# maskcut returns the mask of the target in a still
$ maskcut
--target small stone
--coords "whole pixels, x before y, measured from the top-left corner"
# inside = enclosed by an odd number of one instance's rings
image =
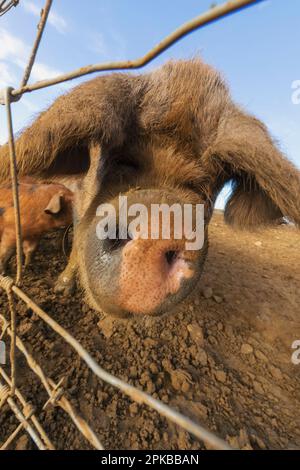
[[[238,437],[239,445],[239,446],[242,450],[245,446],[250,445],[249,438],[246,430],[245,429],[241,429]]]
[[[182,392],[187,393],[190,389],[190,383],[188,382],[183,382],[181,389]]]
[[[131,415],[133,415],[137,414],[138,410],[138,406],[137,403],[133,403],[129,405],[129,410]]]
[[[216,346],[218,343],[218,342],[215,336],[211,335],[209,335],[208,338],[209,343]]]
[[[33,325],[33,323],[29,321],[27,322],[21,323],[20,327],[19,328],[19,332],[21,335],[25,335],[26,334],[32,329]]]
[[[226,382],[226,378],[227,376],[225,372],[221,370],[217,371],[216,370],[215,376],[218,381],[222,383],[225,383]]]
[[[199,361],[200,365],[204,367],[205,366],[207,365],[208,359],[206,352],[201,348],[199,348],[197,356],[197,360]]]
[[[240,350],[242,354],[247,355],[253,353],[253,347],[249,344],[246,343],[242,344],[242,345]]]
[[[195,322],[187,325],[187,329],[192,339],[195,343],[197,345],[202,346],[204,343],[204,337],[202,328]]]
[[[160,371],[159,370],[156,364],[155,363],[151,363],[149,366],[149,368],[151,372],[151,373],[156,374]]]
[[[15,446],[15,450],[26,450],[28,448],[29,440],[27,435],[22,435],[17,441]]]
[[[239,449],[239,445],[238,438],[237,436],[227,436],[227,438],[226,439],[230,446],[234,449]]]
[[[167,396],[166,394],[162,396],[161,399],[164,403],[168,403],[169,401],[169,399],[168,394]]]
[[[213,289],[210,287],[204,287],[202,291],[202,294],[205,299],[208,299],[212,297],[213,293]]]
[[[262,246],[262,242],[260,241],[256,241],[254,244],[255,246],[260,247]]]
[[[163,339],[167,341],[171,341],[173,338],[172,332],[167,329],[165,329],[161,332],[160,337]]]
[[[129,372],[129,377],[134,378],[136,378],[138,374],[137,369],[135,366],[131,366],[133,367],[130,367]]]
[[[281,371],[280,369],[275,367],[271,365],[272,366],[269,366],[270,373],[271,373],[273,377],[279,380],[282,380],[283,376]]]
[[[274,428],[278,428],[278,422],[274,417],[271,421],[271,423]]]
[[[215,302],[220,304],[221,302],[222,304],[223,299],[222,297],[218,295],[214,295],[213,298]]]
[[[256,392],[262,395],[264,394],[264,391],[260,383],[256,381],[253,382],[253,387],[255,391]]]
[[[194,302],[195,306],[199,306],[200,304],[200,302],[198,298],[194,300]]]
[[[252,442],[255,446],[255,443],[260,449],[265,450],[266,448],[266,446],[263,440],[256,435],[254,434],[253,433],[250,437]]]
[[[107,316],[99,321],[98,324],[97,324],[100,329],[105,337],[105,338],[109,339],[112,335],[114,332],[114,319],[111,317]]]
[[[266,363],[268,362],[268,359],[265,354],[264,355],[261,351],[257,350],[256,349],[255,354],[256,358]]]
[[[168,372],[170,372],[174,369],[173,368],[171,361],[167,359],[163,359],[162,361],[162,365],[164,369]]]
[[[234,331],[231,325],[226,324],[225,327],[225,334],[230,337],[234,334]]]
[[[149,380],[147,383],[147,388],[146,386],[147,393],[152,394],[155,392],[156,388],[155,389],[155,384],[151,381]]]
[[[171,381],[172,385],[175,390],[180,391],[186,392],[190,389],[190,385],[193,383],[192,376],[186,371],[182,369],[177,369],[170,372]]]

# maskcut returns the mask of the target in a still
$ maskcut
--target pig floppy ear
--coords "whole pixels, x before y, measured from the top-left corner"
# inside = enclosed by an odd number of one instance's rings
[[[47,206],[44,210],[45,213],[52,215],[56,215],[61,211],[62,205],[62,195],[60,194],[55,194],[50,200]]]
[[[224,214],[227,223],[242,228],[247,228],[270,224],[282,216],[286,216],[300,227],[300,172],[286,159],[273,142],[265,126],[258,120],[235,109],[220,124],[218,134],[214,144],[204,155],[204,163],[217,186],[231,180],[233,183],[231,196],[227,202]]]
[[[15,142],[16,148],[17,164],[19,175],[33,175],[42,176],[78,174],[85,173],[89,167],[89,147],[91,143],[96,143],[102,146],[121,146],[125,137],[125,131],[132,116],[132,109],[134,105],[134,99],[132,89],[132,82],[120,75],[116,74],[105,77],[99,77],[74,88],[71,92],[58,98],[49,109],[41,113],[31,126],[26,129]],[[8,144],[0,146],[0,182],[6,180],[10,175],[9,150]]]

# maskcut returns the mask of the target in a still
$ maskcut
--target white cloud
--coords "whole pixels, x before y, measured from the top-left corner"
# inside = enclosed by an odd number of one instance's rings
[[[56,30],[62,34],[66,33],[68,29],[68,27],[67,23],[64,18],[52,10],[51,9],[47,20],[51,26],[53,26]],[[32,14],[37,17],[40,17],[41,9],[42,7],[37,6],[36,4],[30,1],[23,1],[22,4],[24,8],[27,12]]]
[[[10,60],[13,56],[14,57],[20,58],[24,60],[29,53],[29,49],[22,40],[11,34],[6,30],[4,28],[0,28],[0,42],[1,46],[0,51],[0,59],[6,59]]]
[[[30,53],[31,47],[19,38],[9,32],[5,29],[0,27],[0,89],[9,86],[17,87],[22,75]],[[53,78],[62,73],[61,71],[50,66],[42,62],[36,62],[33,67],[31,74],[31,79],[34,81],[38,81]],[[31,100],[24,96],[20,102],[29,112],[37,112],[38,108]],[[71,86],[70,82],[61,84],[61,89],[67,89]],[[4,141],[3,136],[0,140]]]
[[[16,83],[16,78],[14,74],[8,64],[4,62],[0,62],[0,88],[3,88],[12,85]]]
[[[3,28],[0,28],[0,42],[1,46],[0,51],[0,60],[4,61],[2,68],[2,74],[0,70],[0,79],[7,81],[11,72],[8,64],[12,64],[24,70],[27,63],[27,59],[29,56],[31,48],[26,43],[16,36],[13,35]],[[62,73],[61,71],[41,62],[35,62],[31,75],[32,79],[37,80],[42,80],[48,78],[52,78]],[[9,80],[11,85],[12,80]]]
[[[54,78],[62,73],[61,71],[53,68],[43,63],[36,62],[33,67],[32,72],[32,77],[36,80],[41,80]]]

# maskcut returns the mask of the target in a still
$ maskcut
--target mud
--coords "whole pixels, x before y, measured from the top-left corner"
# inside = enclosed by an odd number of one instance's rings
[[[50,315],[75,336],[103,368],[159,399],[197,421],[228,441],[232,446],[243,449],[300,449],[300,365],[294,365],[291,360],[293,340],[300,339],[300,234],[293,226],[280,226],[257,233],[235,232],[224,225],[220,214],[216,214],[210,226],[210,248],[204,274],[198,289],[177,311],[162,318],[145,318],[125,320],[115,320],[103,314],[99,315],[85,304],[80,289],[70,299],[55,295],[52,289],[55,278],[64,267],[65,261],[59,248],[61,236],[56,234],[44,238],[35,260],[24,276],[24,288]],[[49,376],[56,382],[64,377],[67,396],[83,417],[87,420],[107,449],[205,449],[204,445],[145,406],[138,405],[116,390],[97,379],[68,345],[23,304],[18,301],[18,333]],[[47,396],[38,379],[27,369],[25,359],[18,353],[17,366],[19,387],[26,398],[32,402],[45,429],[58,449],[86,449],[90,447],[63,411],[51,406],[42,411]],[[0,442],[4,442],[16,426],[16,419],[4,405],[0,413]],[[32,449],[36,447],[25,434],[20,434],[10,447],[17,449]],[[1,312],[7,312],[6,296],[1,292],[0,302]]]

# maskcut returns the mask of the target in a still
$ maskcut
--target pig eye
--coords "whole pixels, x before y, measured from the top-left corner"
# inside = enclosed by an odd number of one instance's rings
[[[184,186],[189,190],[197,193],[199,192],[199,186],[196,182],[192,181],[190,181],[186,183],[185,184]]]
[[[105,244],[107,249],[111,251],[113,251],[121,248],[126,245],[126,243],[132,239],[130,235],[127,230],[127,236],[124,240],[124,238],[120,238],[120,233],[119,226],[117,226],[116,231],[116,238],[110,239],[109,238],[105,240]]]
[[[138,164],[134,161],[133,160],[117,159],[116,161],[115,159],[115,164],[118,168],[131,170],[132,171],[137,171],[139,168]]]

